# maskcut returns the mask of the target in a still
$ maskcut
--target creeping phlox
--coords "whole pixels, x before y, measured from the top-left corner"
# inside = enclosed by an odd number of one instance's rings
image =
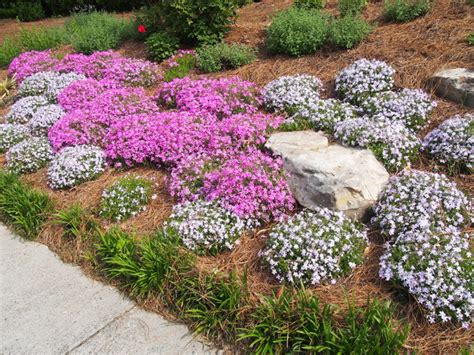
[[[380,277],[386,280],[392,280],[401,284],[410,292],[427,311],[427,316],[430,322],[441,321],[460,321],[465,328],[472,320],[474,309],[474,285],[472,281],[472,258],[469,235],[461,233],[462,228],[469,225],[469,214],[472,214],[472,206],[466,196],[456,188],[455,184],[442,175],[418,171],[405,171],[400,176],[392,178],[375,209],[376,216],[373,220],[380,225],[384,233],[394,238],[385,245],[385,250],[380,262]]]
[[[451,169],[458,170],[463,170],[464,168],[470,172],[474,167],[474,115],[467,114],[463,116],[457,115],[445,121],[426,136],[423,142],[423,149],[435,158],[440,163],[448,165]]]
[[[30,172],[34,172],[47,165],[53,157],[53,152],[48,140],[43,137],[32,137],[22,141],[19,143],[11,147],[6,154],[7,168],[14,173],[21,174]]]
[[[27,77],[40,72],[55,70],[55,67],[59,64],[59,60],[54,56],[51,50],[45,51],[30,51],[22,53],[14,59],[10,64],[8,68],[8,75],[11,77],[16,74],[16,79],[19,84]]]
[[[334,134],[335,138],[345,145],[352,146],[366,147],[370,149],[385,166],[389,171],[397,171],[402,169],[408,165],[417,155],[421,146],[421,142],[413,132],[401,123],[397,122],[390,122],[383,116],[378,115],[373,117],[364,117],[353,119],[344,120],[336,124]]]
[[[368,116],[381,115],[391,122],[398,121],[414,131],[420,130],[426,123],[429,116],[437,105],[436,102],[431,100],[429,95],[418,89],[404,89],[399,92],[390,91],[377,93],[372,96],[368,96],[359,102],[359,106],[362,112]]]
[[[58,94],[65,88],[75,81],[85,79],[85,76],[81,74],[72,73],[61,73],[50,71],[40,72],[27,77],[23,80],[18,89],[19,95],[23,97],[30,96],[45,96],[50,102],[56,102]]]
[[[78,145],[73,147],[67,147],[60,151],[53,159],[48,168],[48,183],[51,188],[60,189],[68,188],[93,179],[105,171],[106,165],[106,161],[105,154],[102,149],[94,146],[84,145]]]
[[[336,91],[343,100],[354,104],[358,104],[367,97],[379,92],[391,90],[394,84],[394,80],[395,70],[385,62],[376,60],[360,59],[342,70],[335,78]]]
[[[298,107],[302,105],[308,105],[318,100],[322,86],[322,82],[317,78],[313,76],[305,74],[298,74],[300,75],[288,76],[283,76],[267,84],[263,90],[263,98],[265,107],[269,110],[278,112],[285,111],[288,113],[292,113]]]
[[[20,99],[14,103],[11,107],[9,112],[5,116],[7,123],[22,124],[28,123],[31,119],[33,115],[40,107],[48,105],[49,103],[48,99],[44,96],[29,96]]]
[[[47,136],[49,130],[59,119],[65,115],[65,111],[58,105],[54,104],[50,104],[45,106],[40,107],[33,115],[30,121],[26,125],[30,131],[33,136]]]
[[[294,127],[297,129],[308,128],[325,131],[329,133],[333,133],[336,124],[347,119],[352,119],[357,117],[357,109],[350,104],[334,99],[329,99],[325,100],[314,100],[299,106],[295,110],[295,114],[285,121],[285,126],[288,128]]]
[[[165,223],[164,227],[171,233],[175,233],[182,241],[185,246],[199,254],[209,254],[214,255],[220,252],[233,249],[239,242],[239,238],[247,231],[257,226],[256,221],[249,219],[241,219],[235,214],[223,208],[217,202],[207,202],[202,200],[198,200],[193,202],[188,202],[181,204],[175,206],[171,215]]]
[[[104,190],[102,194],[102,199],[100,211],[101,216],[117,221],[122,221],[136,215],[145,210],[151,196],[152,188],[152,184],[149,180],[136,176],[126,176]]]
[[[288,221],[278,224],[269,234],[266,248],[260,253],[273,274],[279,282],[287,282],[295,284],[301,283],[311,285],[326,283],[335,284],[337,278],[346,275],[363,261],[364,251],[368,243],[366,231],[345,217],[343,213],[323,208],[313,211],[306,209],[291,217]]]
[[[11,147],[23,140],[29,137],[29,132],[28,128],[24,125],[18,124],[5,123],[0,125],[0,153],[4,153],[6,151]]]

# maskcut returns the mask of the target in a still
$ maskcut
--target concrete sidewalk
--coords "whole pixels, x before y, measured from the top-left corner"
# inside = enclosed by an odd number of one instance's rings
[[[214,353],[216,352],[193,338],[186,326],[167,321],[157,314],[141,310],[130,300],[124,297],[115,289],[86,277],[78,267],[62,263],[58,257],[42,244],[22,241],[0,223],[0,354],[139,354],[193,354]]]

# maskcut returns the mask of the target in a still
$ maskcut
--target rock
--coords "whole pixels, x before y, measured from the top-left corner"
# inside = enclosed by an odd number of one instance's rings
[[[322,133],[309,131],[299,131],[297,132],[282,132],[273,134],[269,139],[266,145],[273,153],[282,157],[284,161],[284,168],[287,174],[287,179],[293,195],[302,206],[312,209],[320,207],[325,207],[343,212],[352,219],[365,220],[389,178],[389,174],[370,150],[345,147],[335,143],[329,144],[328,140]]]
[[[474,70],[462,68],[456,68],[454,69],[447,69],[436,72],[430,80],[431,85],[435,88],[436,94],[440,96],[462,104],[469,107],[474,107]]]

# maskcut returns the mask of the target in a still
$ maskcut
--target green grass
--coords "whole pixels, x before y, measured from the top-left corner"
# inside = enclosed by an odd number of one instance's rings
[[[175,61],[179,64],[176,66],[172,67],[165,72],[164,77],[164,82],[169,82],[177,78],[183,78],[188,75],[192,69],[196,66],[196,58],[192,55],[185,55],[181,58],[179,58]]]
[[[10,63],[13,59],[23,52],[23,49],[18,41],[10,37],[6,37],[0,46],[0,66],[5,69]]]
[[[20,235],[27,239],[33,239],[38,235],[45,220],[52,209],[52,204],[47,194],[33,189],[21,182],[18,176],[4,171],[0,171],[0,216],[3,221],[13,226]]]
[[[256,53],[253,48],[240,44],[235,44],[217,43],[219,44],[207,45],[202,47],[197,50],[197,64],[201,72],[207,73],[211,72],[215,72],[228,69],[234,69],[250,63],[256,59]]]
[[[70,239],[77,239],[84,240],[93,235],[97,228],[96,222],[92,219],[90,214],[78,204],[74,204],[73,206],[67,209],[59,211],[54,214],[54,223],[62,227],[63,231],[63,237]]]

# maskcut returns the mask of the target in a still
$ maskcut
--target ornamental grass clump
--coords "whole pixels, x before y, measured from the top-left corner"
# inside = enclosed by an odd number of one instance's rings
[[[315,211],[305,210],[293,216],[287,221],[279,224],[270,232],[265,249],[260,253],[265,263],[279,282],[286,282],[297,285],[302,283],[307,285],[334,284],[338,278],[348,274],[358,265],[362,263],[365,249],[368,243],[366,232],[358,225],[346,218],[342,212],[335,212],[325,208],[321,208]]]
[[[302,105],[298,106],[294,113],[290,118],[286,120],[282,128],[285,130],[303,130],[307,129],[322,130],[332,134],[336,124],[347,119],[353,119],[357,117],[357,109],[349,103],[345,103],[335,99],[328,99],[326,100],[314,100]]]
[[[263,90],[263,98],[264,104],[267,110],[279,112],[285,111],[288,113],[293,113],[299,106],[308,105],[318,100],[320,93],[322,90],[322,84],[321,80],[313,76],[305,74],[297,74],[299,75],[287,76],[283,76],[267,84]]]
[[[151,197],[152,189],[152,185],[151,181],[136,176],[126,176],[105,189],[102,194],[102,200],[99,214],[103,217],[116,221],[122,221],[135,216],[146,209],[146,207]]]
[[[53,152],[48,140],[43,137],[33,137],[24,140],[10,148],[6,154],[7,168],[14,173],[21,174],[34,172],[46,166],[50,162],[53,157]]]
[[[56,189],[66,189],[90,180],[94,179],[104,172],[106,167],[106,159],[104,151],[96,146],[82,145],[71,147],[67,147],[60,151],[53,159],[48,168],[48,183],[51,188]]]
[[[394,85],[394,80],[395,70],[385,62],[376,60],[360,59],[342,70],[335,78],[336,91],[340,97],[346,101],[357,104],[367,97],[379,92],[391,90]]]
[[[451,172],[461,172],[465,170],[468,172],[472,172],[474,168],[474,115],[467,114],[463,116],[457,115],[445,121],[439,126],[432,131],[424,138],[423,145],[423,149],[427,152],[438,162],[442,164],[446,164]]]
[[[33,136],[45,136],[47,137],[49,129],[62,117],[67,113],[58,105],[54,104],[50,104],[45,106],[40,107],[33,115],[30,121],[26,125],[30,131]]]
[[[75,81],[85,79],[85,76],[81,74],[71,73],[61,73],[49,71],[45,71],[34,74],[26,78],[20,85],[18,91],[19,95],[23,97],[30,96],[35,96],[42,95],[52,102],[56,102],[58,94],[69,85]]]
[[[251,229],[256,225],[255,221],[242,219],[233,213],[223,208],[216,202],[207,202],[202,200],[198,200],[193,202],[188,202],[181,204],[175,206],[171,215],[165,223],[164,228],[170,233],[177,235],[188,249],[192,250],[198,254],[206,254],[215,255],[223,251],[232,250],[239,242],[239,238],[247,231]]]
[[[404,89],[398,92],[390,91],[377,93],[372,96],[367,97],[359,102],[359,106],[363,113],[369,116],[382,115],[391,121],[399,121],[414,131],[420,130],[427,122],[430,115],[438,104],[434,101],[432,101],[429,95],[421,90],[417,89]]]
[[[455,227],[461,229],[470,223],[469,215],[472,211],[472,206],[469,200],[457,187],[455,183],[450,181],[445,175],[413,170],[406,170],[399,175],[391,179],[375,208],[375,216],[373,221],[379,225],[385,235],[395,237],[405,231],[419,228],[421,234],[432,225],[436,228]]]
[[[11,147],[25,139],[29,137],[29,132],[28,128],[24,125],[18,124],[5,123],[0,125],[0,153],[4,153]]]
[[[7,122],[14,124],[23,124],[28,123],[31,119],[33,115],[40,107],[50,104],[47,98],[43,96],[29,96],[20,99],[12,105],[9,112],[5,116]]]
[[[370,117],[365,116],[360,118],[344,120],[335,125],[334,134],[335,138],[344,145],[349,146],[364,147],[370,149],[375,155],[385,166],[389,171],[399,171],[408,165],[418,156],[421,142],[413,132],[401,123],[395,121],[391,122],[383,116],[379,115],[378,116]]]

